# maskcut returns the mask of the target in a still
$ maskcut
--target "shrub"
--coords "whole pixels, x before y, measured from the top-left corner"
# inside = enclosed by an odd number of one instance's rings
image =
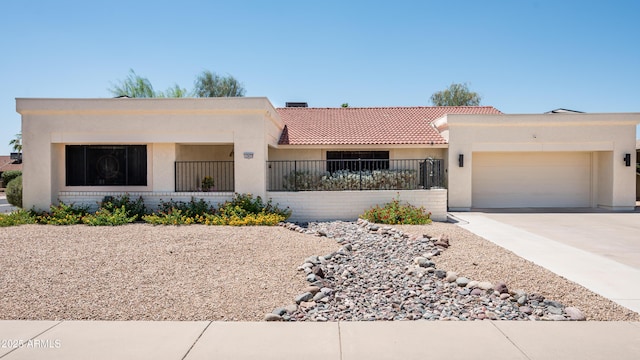
[[[283,177],[284,182],[283,186],[285,190],[313,190],[326,191],[355,190],[359,189],[366,190],[384,190],[407,189],[416,189],[419,187],[418,180],[418,173],[414,170],[400,170],[390,169],[388,170],[363,170],[362,172],[346,170],[340,170],[332,172],[325,172],[295,171]]]
[[[0,214],[0,227],[14,226],[18,225],[27,224],[33,224],[37,221],[31,212],[20,209],[20,210],[16,211],[6,214]]]
[[[181,209],[177,209],[173,208],[168,211],[164,211],[148,215],[143,216],[143,220],[148,223],[155,225],[188,225],[196,223],[196,218],[185,215]]]
[[[230,217],[234,215],[241,218],[251,214],[257,215],[260,214],[274,214],[282,216],[286,219],[290,217],[292,211],[288,208],[284,209],[280,209],[277,205],[273,205],[271,199],[265,204],[260,196],[259,196],[254,199],[252,194],[238,194],[236,193],[231,201],[227,201],[221,205],[217,212],[221,215]]]
[[[118,210],[124,207],[126,213],[126,217],[135,217],[140,220],[141,218],[148,213],[147,209],[141,196],[135,201],[131,200],[128,194],[116,197],[110,196],[104,197],[100,205],[100,208],[108,211],[113,214]]]
[[[102,208],[98,210],[95,214],[88,214],[82,218],[82,222],[87,225],[94,226],[113,226],[122,225],[134,222],[138,217],[138,215],[128,216],[128,212],[124,204],[120,208],[112,210],[106,208]]]
[[[208,214],[202,217],[196,219],[198,222],[206,225],[220,225],[243,226],[256,226],[260,225],[267,226],[272,226],[284,221],[288,218],[284,216],[272,213],[261,213],[257,214],[247,214],[241,217],[237,215],[212,215]]]
[[[202,224],[209,225],[228,225],[237,226],[266,225],[270,226],[286,220],[291,214],[290,209],[280,209],[277,205],[273,205],[271,201],[264,203],[261,197],[253,198],[252,194],[235,194],[233,199],[222,204],[216,212],[196,216],[195,221]]]
[[[76,206],[72,204],[68,205],[61,202],[58,206],[51,205],[49,212],[45,212],[38,214],[36,219],[38,223],[53,225],[66,225],[81,224],[83,217],[88,214],[88,206]]]
[[[160,213],[166,213],[175,212],[175,210],[180,210],[182,215],[195,218],[197,216],[202,216],[206,214],[211,214],[215,212],[214,208],[208,203],[202,199],[200,199],[197,201],[192,197],[190,201],[187,203],[180,201],[175,201],[171,200],[168,202],[160,202]]]
[[[22,175],[22,172],[19,170],[9,170],[11,171],[6,171],[2,173],[1,180],[2,178],[2,183],[6,186],[14,179]]]
[[[202,191],[206,191],[205,192],[209,191],[214,188],[215,184],[215,183],[212,177],[210,176],[205,176],[202,181],[201,184]]]
[[[8,202],[12,205],[18,207],[22,208],[22,199],[23,191],[22,180],[22,176],[20,175],[13,179],[7,184],[6,193],[6,197]]]
[[[432,222],[430,218],[431,213],[426,211],[423,207],[419,207],[419,208],[407,203],[401,203],[399,199],[395,199],[381,207],[377,205],[370,209],[360,216],[362,218],[372,222],[386,224],[407,224],[412,225],[425,224],[429,224]]]

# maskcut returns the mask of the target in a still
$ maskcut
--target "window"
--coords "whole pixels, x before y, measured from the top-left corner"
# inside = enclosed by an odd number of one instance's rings
[[[327,163],[327,171],[332,172],[340,170],[358,171],[363,170],[376,170],[389,169],[389,151],[327,151],[326,155]]]
[[[66,156],[66,186],[147,186],[147,152],[146,145],[67,145],[65,150]]]

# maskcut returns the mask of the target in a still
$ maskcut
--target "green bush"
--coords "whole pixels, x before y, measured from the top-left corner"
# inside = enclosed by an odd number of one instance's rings
[[[142,220],[155,225],[187,225],[196,223],[210,225],[232,225],[236,226],[249,225],[274,225],[287,219],[292,214],[289,209],[280,209],[277,205],[275,206],[269,201],[265,203],[260,197],[255,198],[250,194],[235,194],[233,199],[224,203],[216,210],[203,200],[196,201],[192,198],[189,203],[170,201],[161,203],[160,211],[153,214],[144,216]]]
[[[222,204],[215,214],[206,214],[195,219],[200,223],[210,225],[230,225],[234,226],[257,225],[274,225],[285,220],[291,216],[291,209],[280,209],[277,205],[273,205],[270,199],[266,204],[259,196],[254,199],[251,194],[235,194],[233,199]]]
[[[352,190],[362,189],[363,190],[379,190],[414,189],[419,188],[417,171],[413,170],[402,170],[390,169],[388,170],[363,170],[362,172],[345,170],[335,171],[331,173],[326,171],[318,172],[312,172],[304,170],[300,171],[294,171],[283,177],[284,182],[283,186],[285,190],[296,190],[301,191],[310,190],[329,191]]]
[[[235,214],[231,215],[216,214],[214,215],[207,214],[202,217],[196,218],[197,222],[207,225],[220,225],[243,226],[254,226],[258,225],[267,226],[272,226],[277,224],[286,220],[286,217],[282,215],[271,213],[265,213],[253,214],[249,213],[241,217]]]
[[[125,205],[120,206],[122,207],[111,210],[104,208],[99,209],[95,214],[88,214],[82,218],[82,222],[87,225],[94,226],[113,226],[122,225],[134,222],[138,217],[138,215],[128,216],[128,212]]]
[[[188,216],[184,214],[182,210],[173,208],[168,211],[163,211],[156,213],[148,215],[143,216],[143,220],[148,223],[155,225],[188,225],[193,224],[197,222],[196,217],[201,217],[198,215],[195,217]]]
[[[389,224],[407,224],[412,225],[429,224],[433,221],[430,219],[431,213],[426,211],[423,207],[419,207],[419,208],[407,203],[401,203],[399,199],[395,199],[381,207],[377,205],[366,211],[360,217],[374,223]]]
[[[100,205],[100,210],[106,210],[112,214],[124,207],[126,213],[126,217],[130,218],[135,216],[138,219],[142,219],[142,217],[148,213],[147,209],[141,196],[135,201],[131,200],[128,194],[124,195],[115,197],[109,196],[104,197]]]
[[[11,226],[26,224],[33,224],[37,221],[31,212],[22,209],[6,214],[0,214],[0,227],[4,227]]]
[[[82,206],[68,205],[61,202],[58,206],[51,205],[50,211],[37,214],[37,222],[42,224],[57,225],[66,225],[81,224],[83,219],[88,213],[88,206]]]
[[[177,201],[170,200],[169,202],[161,202],[159,213],[171,213],[180,210],[181,215],[194,218],[197,216],[202,216],[206,214],[211,214],[215,212],[214,208],[208,203],[202,199],[200,199],[197,201],[192,197],[189,202]]]
[[[282,216],[286,219],[291,216],[291,210],[288,208],[284,209],[280,209],[277,205],[273,205],[271,199],[265,204],[260,196],[259,196],[254,199],[252,194],[238,194],[236,193],[231,201],[227,201],[221,205],[217,212],[219,214],[225,216],[236,216],[241,218],[251,214],[257,215],[260,214],[274,214]]]
[[[2,178],[2,183],[6,186],[8,186],[9,182],[18,177],[22,175],[22,172],[19,170],[9,170],[11,171],[6,171],[2,173],[1,180]]]
[[[22,199],[23,191],[22,180],[22,176],[21,175],[11,180],[7,185],[6,192],[6,196],[7,200],[11,205],[16,206],[22,208]]]

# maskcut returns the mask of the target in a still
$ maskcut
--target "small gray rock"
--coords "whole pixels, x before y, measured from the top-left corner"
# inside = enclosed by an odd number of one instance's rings
[[[485,282],[479,282],[477,285],[477,287],[483,290],[487,291],[493,289],[493,284],[489,282],[483,281]]]
[[[287,313],[287,312],[286,308],[282,307],[278,308],[277,308],[272,311],[272,314],[277,314],[275,315],[281,316]]]
[[[288,314],[292,314],[297,311],[298,306],[295,304],[290,304],[285,307],[286,311]]]
[[[321,292],[326,294],[327,295],[331,295],[333,293],[333,289],[325,287],[324,287],[320,289]]]
[[[309,282],[314,282],[318,280],[315,274],[311,273],[307,275],[306,280]]]
[[[473,289],[478,287],[478,283],[480,282],[474,280],[472,281],[471,281],[465,286],[471,289]]]
[[[275,321],[283,321],[283,320],[282,316],[276,314],[270,313],[269,313],[265,315],[264,320],[265,321],[270,321],[268,322]]]
[[[435,274],[437,278],[442,279],[444,279],[446,276],[446,271],[438,269],[433,273]]]
[[[559,308],[564,308],[564,305],[556,301],[550,300],[544,300],[544,304],[548,306],[551,306]]]
[[[465,287],[470,281],[468,278],[464,277],[459,277],[455,280],[457,284],[457,285],[461,287]]]
[[[328,295],[322,292],[318,292],[314,295],[313,300],[314,301],[318,301],[326,297]]]
[[[508,289],[506,284],[503,282],[498,282],[493,286],[494,290],[501,294],[508,293]]]
[[[526,306],[521,306],[520,308],[519,306],[519,311],[525,314],[530,315],[533,313],[532,309],[530,307]]]
[[[561,315],[563,314],[563,310],[561,308],[553,306],[547,306],[547,311],[551,314],[557,315]]]
[[[446,273],[446,277],[445,280],[450,283],[454,282],[458,278],[458,274],[455,272],[449,271]]]
[[[517,300],[518,305],[519,305],[523,306],[522,305],[526,304],[527,300],[528,300],[526,295],[523,295],[517,298]]]
[[[316,266],[312,268],[313,275],[314,274],[315,274],[317,278],[324,278],[325,276],[324,272],[321,267],[317,266]]]
[[[296,304],[300,304],[301,302],[305,302],[311,299],[312,299],[313,295],[309,292],[305,292],[305,293],[298,295],[295,299]]]
[[[586,319],[585,315],[577,308],[573,307],[566,307],[564,310],[565,314],[569,316],[570,320],[577,321],[585,321]]]
[[[320,288],[316,286],[307,286],[304,290],[304,292],[308,292],[312,294],[315,294],[320,291]]]
[[[470,294],[476,296],[484,295],[485,291],[479,288],[473,288],[475,289],[471,290]]]

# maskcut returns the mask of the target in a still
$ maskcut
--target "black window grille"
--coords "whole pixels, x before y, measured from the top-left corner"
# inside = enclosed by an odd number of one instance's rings
[[[147,145],[67,145],[65,149],[66,157],[66,186],[147,186]]]
[[[389,169],[389,151],[327,151],[326,155],[327,163],[327,170],[331,173],[342,170],[347,170],[352,172],[356,172],[366,170],[372,171],[375,170],[385,170]]]

